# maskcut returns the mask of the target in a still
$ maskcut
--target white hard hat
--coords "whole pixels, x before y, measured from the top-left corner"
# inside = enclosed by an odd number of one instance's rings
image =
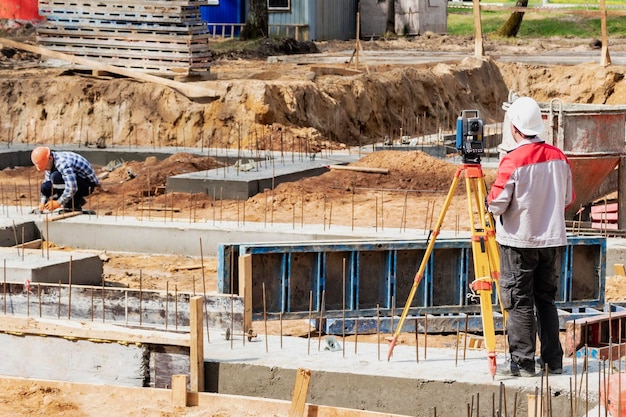
[[[508,118],[518,130],[527,136],[536,136],[541,134],[544,129],[544,124],[541,115],[541,110],[537,102],[533,99],[529,97],[520,97],[513,102],[507,111]]]

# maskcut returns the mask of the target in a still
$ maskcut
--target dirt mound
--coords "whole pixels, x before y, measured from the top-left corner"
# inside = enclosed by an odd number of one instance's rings
[[[432,156],[422,151],[379,151],[367,155],[349,166],[387,169],[388,173],[373,173],[345,170],[333,170],[316,177],[306,178],[294,183],[279,185],[276,189],[276,193],[288,193],[294,190],[310,192],[318,191],[328,191],[334,189],[345,191],[352,191],[357,189],[382,190],[398,192],[409,191],[438,192],[448,192],[458,166],[453,163]],[[494,178],[493,170],[485,170],[486,183],[491,184]]]

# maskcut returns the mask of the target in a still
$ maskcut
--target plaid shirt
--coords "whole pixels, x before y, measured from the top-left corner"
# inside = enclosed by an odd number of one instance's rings
[[[54,164],[52,171],[57,171],[61,173],[65,186],[64,192],[57,201],[62,205],[68,202],[78,190],[77,177],[80,177],[96,185],[100,184],[97,175],[90,163],[82,156],[73,152],[68,152],[54,151],[52,154],[54,160]],[[49,182],[51,171],[46,171],[44,180]]]

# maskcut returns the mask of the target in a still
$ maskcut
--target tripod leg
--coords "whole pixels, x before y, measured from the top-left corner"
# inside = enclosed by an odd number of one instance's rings
[[[471,170],[466,174],[466,188],[469,213],[472,224],[472,237],[471,242],[474,265],[475,279],[469,287],[479,295],[484,338],[488,355],[490,373],[494,377],[496,370],[496,349],[495,328],[493,315],[492,298],[493,281],[499,277],[499,257],[491,222],[487,223],[484,202],[486,191],[482,171],[479,166],[477,169]]]
[[[393,337],[390,341],[390,344],[388,354],[388,361],[389,361],[393,353],[394,348],[409,310],[417,289],[422,278],[428,261],[433,250],[436,239],[440,232],[440,230],[446,214],[458,185],[463,168],[458,168],[445,200],[444,205],[437,221],[434,229],[431,234],[425,253],[418,270],[415,276],[413,284],[406,303],[404,307],[397,327]]]

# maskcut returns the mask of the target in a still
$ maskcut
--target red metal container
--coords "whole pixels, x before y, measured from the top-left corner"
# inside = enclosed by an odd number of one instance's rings
[[[38,0],[2,0],[0,3],[0,19],[19,20],[33,21],[34,20],[40,20],[43,18],[39,15],[38,6]]]

